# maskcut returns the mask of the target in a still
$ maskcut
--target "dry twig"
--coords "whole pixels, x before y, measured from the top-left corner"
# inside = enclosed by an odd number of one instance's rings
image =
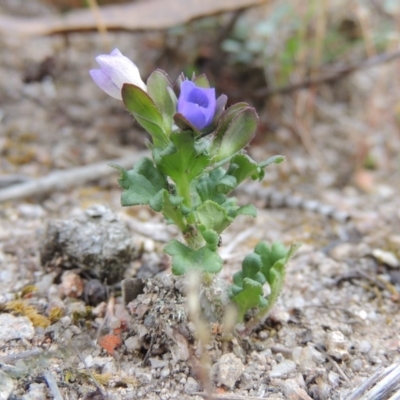
[[[42,196],[55,191],[70,188],[82,186],[88,182],[97,180],[116,173],[109,165],[109,163],[116,164],[129,169],[142,156],[147,154],[147,152],[140,152],[131,156],[123,158],[72,168],[68,170],[63,170],[55,171],[44,177],[27,181],[20,184],[14,185],[0,190],[0,203],[3,202],[20,199],[32,196]]]
[[[332,72],[320,76],[315,78],[309,78],[299,82],[276,88],[263,88],[255,92],[255,97],[269,97],[278,94],[285,94],[302,89],[335,81],[340,79],[354,72],[364,69],[370,68],[380,64],[386,63],[394,60],[400,57],[400,50],[389,53],[383,53],[369,58],[358,63],[345,65],[337,68]]]

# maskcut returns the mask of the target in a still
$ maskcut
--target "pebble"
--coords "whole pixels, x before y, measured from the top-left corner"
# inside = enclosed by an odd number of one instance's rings
[[[17,339],[32,339],[34,335],[34,328],[31,321],[27,317],[19,316],[21,317],[16,317],[10,314],[5,313],[0,315],[0,340],[7,341]]]
[[[337,373],[333,371],[330,371],[328,374],[328,380],[330,385],[334,388],[338,387],[340,383],[340,375]]]
[[[353,372],[358,372],[362,370],[363,366],[363,361],[361,359],[357,358],[356,358],[351,361],[350,366]]]
[[[241,360],[232,353],[228,353],[223,355],[218,362],[217,369],[217,378],[218,384],[223,385],[231,389],[235,386],[236,383],[240,378],[245,368]]]
[[[372,344],[368,341],[367,340],[363,340],[359,342],[358,347],[358,348],[360,352],[365,354],[370,352],[372,348]]]
[[[399,268],[400,266],[400,262],[394,253],[390,252],[391,251],[386,251],[379,249],[374,249],[372,252],[372,256],[379,262],[384,264],[392,268]]]
[[[29,387],[29,388],[28,392],[21,397],[22,400],[42,400],[47,398],[46,393],[46,385],[43,383],[31,383]]]
[[[200,386],[198,382],[193,378],[192,377],[188,377],[186,382],[184,388],[185,393],[189,394],[200,391]]]
[[[247,390],[252,389],[254,385],[254,381],[251,374],[244,372],[241,377],[240,382],[240,389],[245,390]]]
[[[139,350],[141,346],[141,341],[138,336],[130,336],[130,337],[126,339],[124,343],[126,348],[129,352],[132,352],[136,350]],[[153,358],[150,358],[150,362],[152,359]],[[154,365],[151,366],[154,368],[156,368],[152,366]]]
[[[348,349],[349,345],[345,337],[342,332],[338,331],[327,332],[327,334],[325,343],[327,351],[327,354],[333,357],[338,360],[347,360],[349,357]]]
[[[294,361],[290,360],[285,360],[273,367],[269,374],[268,374],[270,378],[280,378],[284,377],[288,375],[292,372],[296,370],[296,364]]]
[[[300,388],[300,387],[295,379],[289,379],[285,380],[280,383],[280,387],[285,397],[285,399],[298,400],[312,400],[312,398],[306,393],[304,389]]]
[[[84,286],[83,282],[80,276],[74,272],[70,271],[65,271],[61,278],[61,282],[59,286],[60,293],[61,297],[80,298],[83,292]]]
[[[0,400],[8,400],[14,388],[14,382],[12,378],[0,369]]]

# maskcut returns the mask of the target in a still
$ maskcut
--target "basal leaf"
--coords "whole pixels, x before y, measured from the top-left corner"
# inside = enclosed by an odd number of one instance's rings
[[[164,249],[164,252],[172,257],[172,272],[176,275],[182,275],[191,271],[196,270],[200,272],[218,273],[222,268],[223,261],[219,255],[205,246],[197,250],[192,249],[177,240],[171,240]]]

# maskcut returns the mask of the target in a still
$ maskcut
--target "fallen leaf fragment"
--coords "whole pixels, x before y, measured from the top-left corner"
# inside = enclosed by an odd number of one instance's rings
[[[121,338],[120,337],[113,334],[109,334],[104,336],[103,336],[98,339],[98,344],[104,349],[112,356],[114,355],[114,350],[122,344]]]

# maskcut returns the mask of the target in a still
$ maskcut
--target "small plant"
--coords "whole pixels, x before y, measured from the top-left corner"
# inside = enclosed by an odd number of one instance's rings
[[[222,269],[223,261],[217,252],[221,233],[240,215],[256,217],[256,210],[253,204],[239,206],[236,199],[228,196],[236,187],[248,178],[260,181],[264,176],[264,169],[271,164],[278,164],[285,160],[283,156],[275,156],[259,163],[250,158],[244,150],[255,135],[258,123],[257,112],[246,103],[238,103],[226,109],[227,98],[224,94],[217,98],[205,75],[193,76],[191,80],[181,75],[174,85],[163,70],[155,70],[144,84],[135,64],[116,49],[107,55],[100,55],[96,59],[101,68],[89,71],[98,86],[110,95],[122,101],[137,121],[152,137],[150,145],[152,159],[144,157],[129,171],[112,164],[120,173],[119,183],[122,188],[121,202],[123,206],[148,205],[155,211],[162,213],[168,223],[177,225],[182,234],[183,241],[171,240],[163,250],[172,257],[172,272],[177,276],[193,271],[216,274]],[[257,308],[260,314],[265,314],[274,304],[282,287],[285,273],[285,265],[297,247],[286,248],[280,243],[269,245],[262,242],[257,245],[254,252],[244,259],[241,271],[234,275],[234,283],[230,289],[230,298],[237,305],[239,320],[243,320],[248,310]],[[263,286],[266,282],[270,285],[270,294],[267,300],[263,295]]]

